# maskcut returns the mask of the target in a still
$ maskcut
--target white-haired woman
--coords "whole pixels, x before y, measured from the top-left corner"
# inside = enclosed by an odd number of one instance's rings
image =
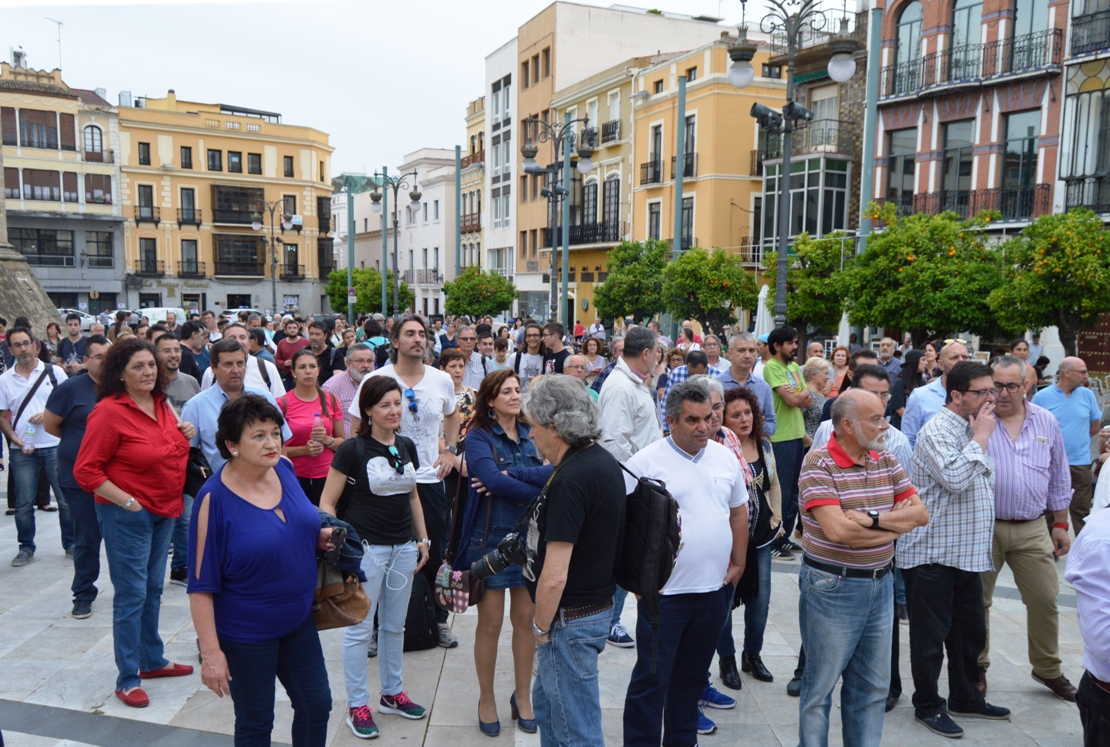
[[[832,370],[831,364],[826,359],[819,357],[813,357],[808,359],[802,369],[802,375],[807,387],[810,391],[812,400],[811,406],[803,411],[805,430],[804,445],[808,448],[821,421],[822,412],[832,386],[830,374]]]

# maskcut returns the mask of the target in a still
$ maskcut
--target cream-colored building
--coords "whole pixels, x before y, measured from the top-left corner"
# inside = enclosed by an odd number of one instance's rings
[[[502,260],[500,250],[489,253],[486,259],[487,264],[483,264],[483,230],[482,219],[483,191],[485,187],[485,97],[480,97],[468,104],[466,117],[467,135],[462,151],[460,178],[461,213],[461,248],[460,265],[464,268],[475,264],[490,269],[494,269],[511,278],[512,271]]]

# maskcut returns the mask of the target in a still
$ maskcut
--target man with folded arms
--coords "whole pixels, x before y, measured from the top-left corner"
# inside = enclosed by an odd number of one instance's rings
[[[836,682],[842,678],[841,701],[843,744],[847,747],[879,746],[891,673],[894,544],[896,537],[928,523],[928,514],[897,458],[886,449],[886,403],[873,393],[852,388],[839,396],[831,411],[834,433],[825,445],[807,455],[801,472],[799,508],[804,529],[801,541],[805,553],[800,573],[799,622],[807,660],[801,684],[799,738],[801,747],[823,747],[828,744],[830,701]]]

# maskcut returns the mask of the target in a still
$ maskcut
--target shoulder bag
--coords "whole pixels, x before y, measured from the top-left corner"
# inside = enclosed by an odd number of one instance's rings
[[[451,566],[456,557],[461,538],[452,530],[445,555],[446,561],[440,567],[436,575],[434,594],[437,605],[456,614],[462,614],[470,606],[477,605],[484,596],[485,586],[484,581],[476,577],[469,569],[456,570]],[[465,510],[464,492],[468,492],[466,487],[468,480],[460,474],[458,480],[452,511],[455,526],[461,527]],[[485,521],[485,532],[488,536],[492,503],[488,497]]]
[[[312,610],[317,630],[324,630],[355,625],[364,621],[370,610],[370,602],[357,576],[353,574],[346,574],[337,566],[320,559],[318,563],[318,575]]]
[[[183,494],[196,497],[205,483],[211,475],[213,471],[202,449],[190,445]],[[167,398],[165,402],[180,426],[182,422],[179,414]]]

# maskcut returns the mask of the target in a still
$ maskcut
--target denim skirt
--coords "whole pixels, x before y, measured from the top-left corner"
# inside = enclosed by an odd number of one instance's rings
[[[478,508],[474,529],[471,535],[469,545],[460,568],[468,568],[475,561],[496,549],[499,542],[512,531],[530,502],[487,495],[482,497],[482,503]],[[505,570],[485,580],[486,589],[500,590],[524,587],[524,581],[521,566],[511,565]],[[486,515],[487,501],[492,501],[490,508],[488,534],[486,530]]]

